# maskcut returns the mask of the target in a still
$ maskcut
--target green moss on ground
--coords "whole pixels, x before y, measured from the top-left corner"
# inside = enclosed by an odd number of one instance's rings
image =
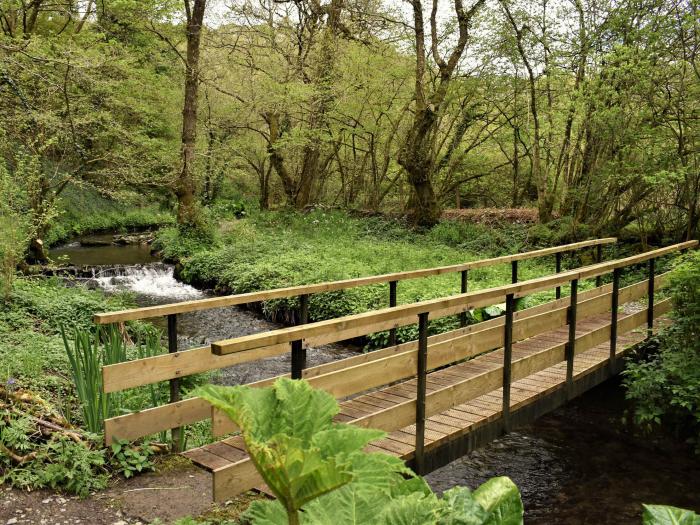
[[[117,231],[124,232],[155,227],[161,227],[174,224],[174,215],[169,211],[163,211],[159,205],[153,204],[151,198],[147,203],[133,198],[121,201],[106,198],[90,188],[75,188],[69,186],[62,194],[58,202],[58,218],[52,225],[44,240],[47,246],[52,246],[78,236],[90,233],[109,231]]]

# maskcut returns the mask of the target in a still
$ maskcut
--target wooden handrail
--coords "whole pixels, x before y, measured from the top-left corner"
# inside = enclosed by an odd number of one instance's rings
[[[103,367],[105,391],[114,392],[208,370],[230,366],[228,359],[238,357],[252,360],[260,358],[259,350],[223,356],[212,355],[208,346],[197,349],[183,351],[178,359],[175,354],[167,354]],[[110,444],[115,438],[135,439],[180,425],[193,423],[212,417],[212,435],[217,436],[233,431],[232,423],[216,411],[212,412],[211,406],[200,398],[190,398],[174,403],[166,404],[136,412],[111,418],[105,421],[105,441]],[[304,371],[304,377],[316,386],[321,386],[318,378],[336,372],[343,374],[343,369],[371,370],[373,366],[357,367],[374,363],[388,363],[387,358],[409,355],[417,349],[417,341],[411,341],[394,347],[376,351],[309,368]],[[500,337],[495,338],[494,333],[503,331],[504,317],[499,317],[484,322],[429,337],[429,354],[453,341],[480,341],[482,335],[489,334],[490,345],[494,350],[501,342]],[[515,312],[514,317],[516,323],[522,320],[536,321],[541,329],[551,327],[549,321],[545,327],[540,320],[561,314],[556,312],[568,305],[568,297]],[[595,314],[602,301],[609,304],[613,285],[609,284],[580,293],[582,318]],[[642,281],[618,290],[620,304],[635,300],[643,296],[648,282]],[[248,384],[255,387],[269,386],[281,375]],[[656,287],[661,290],[668,277],[668,273],[656,276]],[[280,355],[282,346],[288,351],[290,345],[278,345],[270,355]],[[514,332],[516,340],[523,335],[517,328]],[[388,375],[384,373],[384,379],[391,379]]]
[[[232,295],[168,304],[95,314],[93,319],[96,324],[105,324],[157,317],[264,301],[339,290],[368,285],[426,277],[480,268],[505,263],[529,259],[589,247],[615,243],[617,239],[611,236],[610,238],[595,239],[532,251],[440,267],[399,272],[305,285]]]
[[[698,246],[698,241],[692,240],[629,257],[517,283],[493,288],[393,307],[297,326],[215,342],[211,346],[213,354],[222,355],[249,350],[256,348],[312,338],[330,332],[341,332],[347,335],[353,329],[357,329],[352,337],[366,334],[365,327],[395,321],[396,327],[415,323],[418,314],[450,309],[465,311],[474,308],[493,304],[511,294],[520,297],[568,283],[573,279],[591,278],[611,272],[617,268],[621,268],[640,263],[674,252]]]

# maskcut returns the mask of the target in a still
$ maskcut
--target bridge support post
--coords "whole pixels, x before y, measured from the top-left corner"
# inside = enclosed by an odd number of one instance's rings
[[[597,263],[601,263],[603,258],[603,246],[599,243],[596,247],[596,261]],[[597,275],[595,282],[595,286],[599,288],[602,284],[602,275]]]
[[[397,306],[397,281],[389,281],[389,306],[393,307]],[[395,346],[397,343],[397,337],[396,328],[392,328],[389,333],[389,346]]]
[[[502,416],[504,432],[511,432],[510,403],[511,377],[512,350],[513,336],[513,318],[515,306],[514,294],[508,294],[506,297],[506,304],[504,338],[504,353],[502,389],[503,394],[502,399]]]
[[[167,316],[167,326],[168,348],[169,353],[175,353],[178,351],[177,332],[177,314],[171,314]],[[182,441],[182,427],[171,428],[172,452],[180,452]],[[178,378],[169,380],[170,394],[169,403],[177,403],[180,399],[180,382]]]
[[[518,260],[515,260],[511,262],[511,278],[512,284],[514,284],[518,282]]]
[[[653,334],[654,312],[654,301],[655,285],[654,281],[655,277],[655,259],[651,258],[648,262],[648,297],[647,320],[647,333],[650,338]]]
[[[562,253],[558,251],[555,255],[555,272],[557,273],[561,273]],[[556,289],[556,299],[560,299],[561,297],[561,286],[557,286]]]
[[[578,279],[572,279],[571,285],[570,305],[568,311],[568,320],[569,324],[568,341],[565,347],[565,351],[567,363],[566,385],[567,399],[573,398],[573,381],[574,359],[575,354],[577,305],[578,285]]]
[[[425,454],[424,450],[425,438],[426,402],[427,370],[428,334],[428,312],[419,314],[419,330],[417,364],[417,386],[416,409],[415,459],[415,470],[420,476],[426,472],[425,463]]]
[[[292,356],[291,375],[292,379],[301,379],[302,375],[302,371],[306,368],[306,350],[303,346],[303,340],[296,340],[291,342],[292,352]],[[299,325],[307,324],[309,315],[309,294],[304,294],[299,296]]]
[[[609,362],[610,374],[612,377],[616,372],[616,357],[617,339],[618,319],[619,297],[619,293],[621,269],[617,268],[613,270],[613,282],[611,308],[611,319],[610,342],[610,357]]]
[[[468,289],[468,270],[463,270],[461,273],[461,293],[467,293]],[[460,315],[460,326],[463,327],[467,326],[467,313],[463,311]]]

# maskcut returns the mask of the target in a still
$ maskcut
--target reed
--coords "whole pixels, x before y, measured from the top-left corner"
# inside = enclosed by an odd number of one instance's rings
[[[102,386],[102,366],[122,362],[127,359],[126,350],[126,344],[122,335],[115,325],[104,327],[97,327],[94,331],[74,328],[72,340],[67,337],[64,327],[60,328],[68,358],[77,394],[81,404],[83,418],[88,431],[95,433],[101,433],[104,429],[104,420],[120,412],[120,397],[104,393]]]

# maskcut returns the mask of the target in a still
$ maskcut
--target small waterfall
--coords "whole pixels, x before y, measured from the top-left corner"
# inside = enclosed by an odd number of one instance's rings
[[[86,279],[108,292],[123,291],[129,291],[144,296],[154,298],[166,298],[176,300],[184,300],[197,299],[204,296],[203,292],[187,284],[177,281],[174,276],[174,266],[162,263],[106,266],[96,266],[91,268],[91,275]]]

